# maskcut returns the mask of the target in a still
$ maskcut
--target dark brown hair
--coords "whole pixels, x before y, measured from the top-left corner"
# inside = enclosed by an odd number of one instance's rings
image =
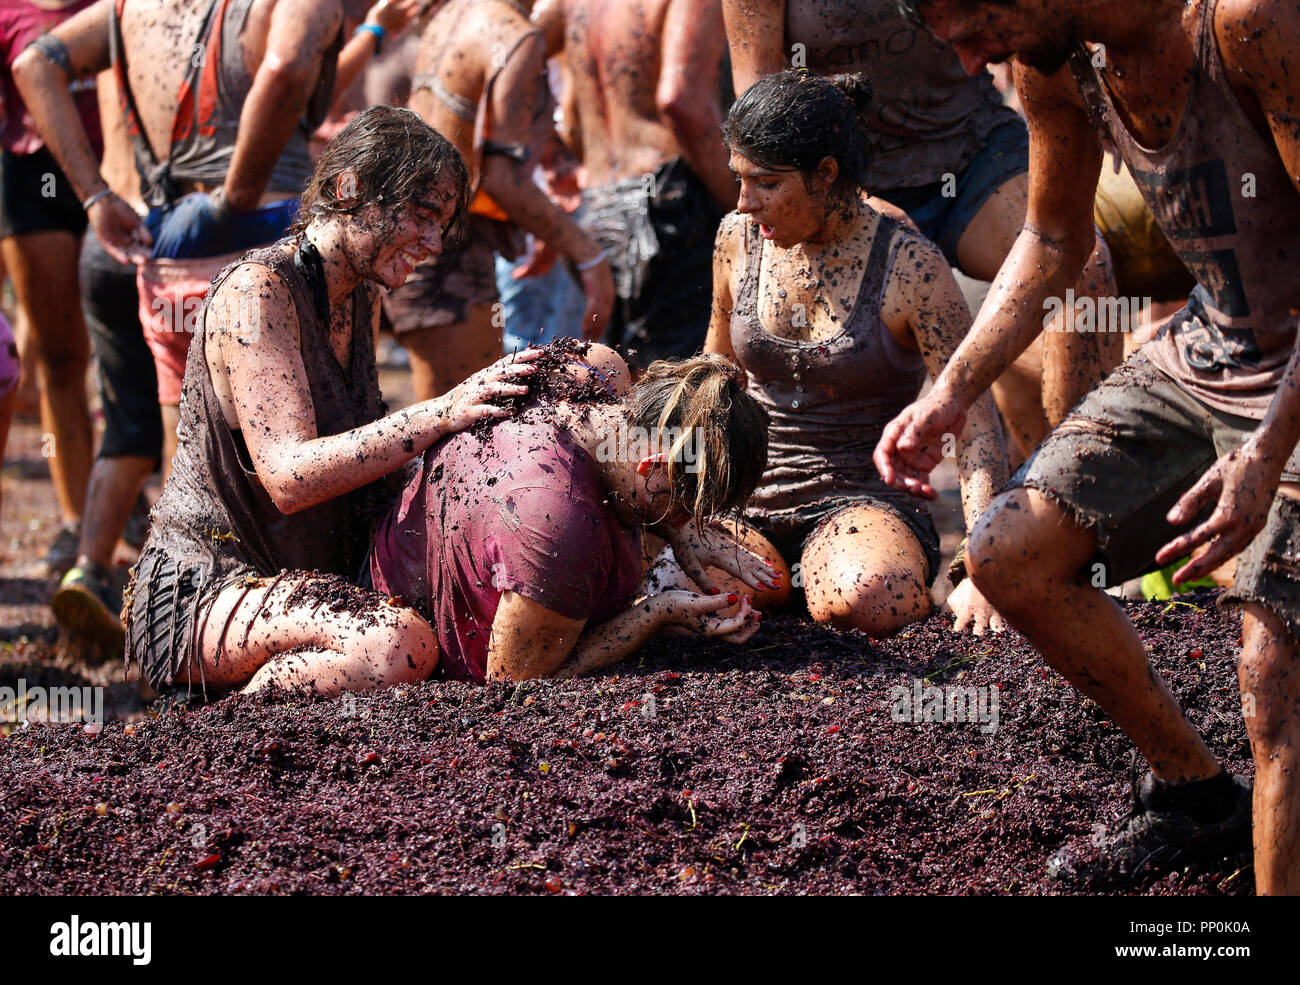
[[[838,173],[831,192],[838,198],[851,198],[866,187],[866,178],[872,155],[861,121],[872,101],[872,88],[865,74],[823,76],[801,70],[791,70],[764,77],[744,92],[731,108],[722,127],[724,144],[758,166],[773,170],[797,170],[803,173],[805,184],[811,191],[812,174],[827,156],[837,161]]]
[[[456,189],[456,206],[445,235],[452,239],[461,231],[468,208],[468,173],[460,154],[450,142],[410,110],[386,106],[373,106],[358,114],[326,145],[304,190],[300,210],[289,235],[300,235],[314,218],[334,214],[352,214],[375,202],[389,208],[400,208],[418,200],[443,179],[450,178]],[[356,176],[357,198],[345,205],[338,197],[338,177],[349,170]]]

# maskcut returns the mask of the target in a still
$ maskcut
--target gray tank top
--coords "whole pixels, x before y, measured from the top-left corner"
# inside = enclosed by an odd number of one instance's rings
[[[179,198],[178,182],[190,181],[213,185],[223,183],[233,156],[242,109],[252,85],[239,38],[255,0],[213,0],[194,43],[195,50],[204,52],[204,58],[194,58],[180,88],[167,159],[159,163],[146,137],[128,83],[120,19],[125,0],[116,0],[111,20],[110,47],[125,118],[141,180],[142,199],[152,208],[161,207]],[[307,142],[326,117],[333,95],[337,58],[342,42],[342,29],[324,53],[318,79],[305,113],[273,167],[266,189],[286,193],[286,197],[298,195],[314,170]]]
[[[1300,199],[1271,140],[1262,137],[1245,114],[1225,74],[1213,28],[1216,0],[1207,0],[1200,13],[1191,83],[1179,130],[1163,148],[1147,149],[1130,134],[1090,53],[1081,46],[1069,64],[1094,123],[1109,137],[1131,172],[1163,232],[1198,283],[1186,308],[1143,350],[1154,364],[1207,405],[1226,412],[1262,420],[1276,391],[1295,344],[1298,316],[1294,271],[1300,258]]]
[[[878,315],[899,248],[913,234],[891,218],[881,216],[855,304],[841,333],[821,343],[779,338],[762,327],[759,320],[759,284],[763,245],[754,223],[744,220],[745,269],[735,295],[729,341],[748,378],[748,390],[770,415],[768,467],[749,505],[759,513],[780,512],[843,496],[867,495],[916,502],[880,480],[871,456],[886,424],[916,398],[927,375],[921,354],[901,347]]]
[[[279,510],[258,480],[241,432],[228,426],[212,384],[204,351],[206,334],[202,322],[190,347],[183,388],[177,450],[168,481],[154,512],[146,550],[165,550],[180,571],[197,570],[201,594],[251,570],[266,577],[284,570],[321,571],[355,578],[367,553],[373,523],[390,503],[393,487],[383,480],[289,516]],[[288,285],[299,318],[302,360],[320,436],[337,434],[370,423],[386,413],[379,389],[371,339],[371,318],[377,292],[368,284],[359,285],[353,296],[353,334],[349,368],[344,370],[333,353],[315,289],[290,253],[277,244],[251,252],[224,270],[214,281],[204,305],[234,269],[244,263],[265,264]]]
[[[807,68],[820,74],[866,73],[875,92],[869,112],[868,139],[875,153],[867,179],[870,190],[887,198],[888,189],[918,187],[941,181],[945,172],[957,173],[971,162],[995,126],[1017,119],[1015,113],[1004,106],[987,72],[975,77],[967,75],[954,50],[921,26],[914,25],[902,15],[895,0],[787,0],[785,30],[786,58],[791,59],[790,46],[799,42],[806,47]]]

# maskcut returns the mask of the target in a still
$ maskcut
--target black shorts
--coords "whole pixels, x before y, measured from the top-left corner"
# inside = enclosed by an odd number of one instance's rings
[[[176,683],[193,650],[196,622],[206,575],[202,568],[179,568],[168,554],[146,545],[131,575],[124,597],[122,616],[126,631],[126,658],[128,668],[133,660],[139,663],[141,675],[155,690],[162,691]]]
[[[0,147],[0,239],[30,233],[49,231],[64,231],[79,237],[86,229],[88,219],[74,190],[47,148],[43,147],[30,154],[20,155]]]
[[[118,263],[105,252],[92,228],[85,235],[80,258],[79,275],[84,310],[98,367],[98,380],[106,426],[98,453],[99,457],[137,456],[161,461],[163,432],[154,357],[146,343],[140,321],[135,265]]]
[[[723,213],[702,180],[679,158],[663,164],[653,176],[654,193],[648,194],[648,182],[636,179],[585,191],[583,209],[574,217],[608,252],[617,290],[616,302],[606,329],[606,343],[619,349],[630,366],[642,370],[654,360],[689,357],[702,349],[711,316],[713,255],[716,232]]]

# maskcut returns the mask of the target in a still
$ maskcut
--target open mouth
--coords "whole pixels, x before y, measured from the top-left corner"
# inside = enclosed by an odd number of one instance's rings
[[[406,268],[406,272],[408,275],[416,269],[419,265],[427,260],[428,255],[417,251],[404,249],[398,251],[398,258]]]
[[[772,227],[760,222],[759,221],[758,226],[760,234],[763,238],[769,240],[773,239],[774,231]]]

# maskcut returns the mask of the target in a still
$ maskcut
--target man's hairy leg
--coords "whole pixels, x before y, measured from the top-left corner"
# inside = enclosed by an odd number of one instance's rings
[[[1246,722],[1256,766],[1253,800],[1254,860],[1257,893],[1261,895],[1300,895],[1300,647],[1281,621],[1260,604],[1246,604],[1243,620],[1243,647],[1239,667],[1239,679]]]
[[[1118,603],[1088,581],[1086,566],[1096,553],[1097,535],[1070,517],[1063,508],[1036,490],[1018,488],[1002,493],[984,514],[971,537],[967,564],[977,586],[1010,624],[1030,640],[1046,661],[1101,707],[1133,740],[1156,776],[1174,783],[1213,777],[1221,769],[1216,759],[1189,723],[1171,693],[1151,667],[1141,639]]]
[[[91,472],[79,551],[87,559],[106,568],[111,567],[114,549],[125,528],[129,516],[140,491],[154,468],[154,459],[142,456],[125,455],[96,459]]]

